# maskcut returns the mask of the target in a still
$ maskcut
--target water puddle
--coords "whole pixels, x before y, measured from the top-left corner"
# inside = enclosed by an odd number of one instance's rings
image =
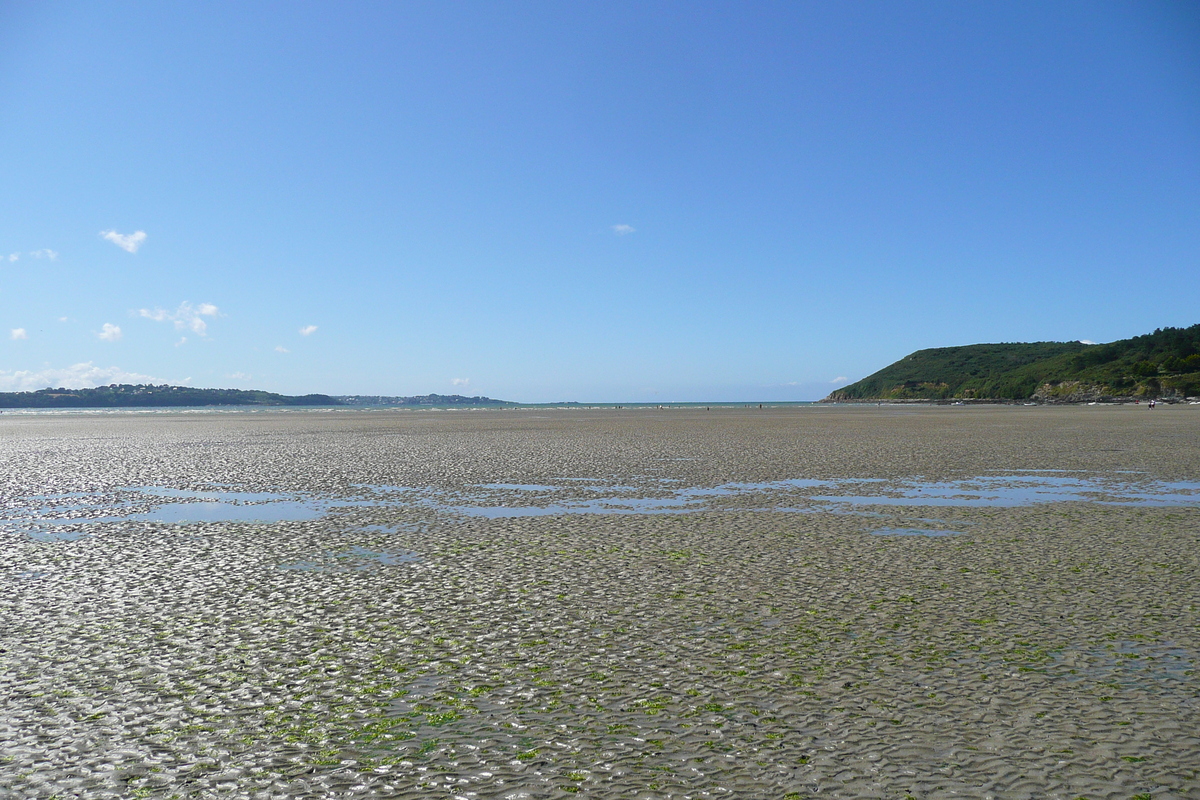
[[[30,529],[26,531],[27,535],[35,541],[43,542],[66,541],[77,541],[91,536],[92,532],[87,530],[67,529],[57,529],[53,527],[38,529]]]
[[[18,571],[13,572],[12,575],[16,580],[26,581],[37,580],[51,577],[54,571],[48,567],[35,567],[37,566]]]
[[[1165,683],[1176,683],[1187,686],[1194,683],[1196,675],[1196,658],[1187,649],[1172,642],[1150,642],[1125,640],[1111,643],[1105,646],[1082,649],[1071,648],[1057,652],[1049,671],[1072,682],[1088,681],[1134,687],[1148,687]]]
[[[478,488],[520,491],[525,492],[536,492],[559,491],[561,487],[547,485],[531,484],[493,483],[491,484],[480,484]]]
[[[563,478],[561,484],[492,483],[469,486],[457,490],[383,485],[355,486],[356,497],[333,499],[272,492],[247,492],[228,487],[196,489],[143,486],[92,495],[76,492],[30,497],[0,520],[0,531],[17,529],[40,541],[73,540],[88,536],[94,523],[131,522],[174,524],[221,523],[267,524],[314,520],[345,508],[422,508],[456,515],[489,519],[574,514],[676,514],[712,510],[824,513],[879,516],[878,507],[1009,507],[1045,503],[1082,501],[1110,505],[1200,507],[1200,482],[1166,482],[1145,479],[1135,473],[1090,474],[1040,470],[945,481],[862,479],[825,480],[802,478],[763,482],[731,482],[713,486],[674,487],[675,479],[654,478],[642,489],[603,479]],[[947,535],[953,532],[918,526],[877,530],[875,535]],[[944,525],[944,520],[920,518],[916,521]],[[735,507],[728,499],[752,501]]]
[[[646,497],[637,487],[579,478],[563,479],[565,481],[590,481],[589,485],[499,484],[481,484],[469,488],[494,490],[486,494],[472,491],[452,492],[440,490],[418,490],[411,487],[378,486],[362,487],[385,495],[415,494],[414,502],[440,511],[475,517],[501,518],[571,514],[662,514],[685,513],[706,510],[706,502],[711,498],[730,497],[837,485],[832,482],[812,479],[795,479],[758,483],[728,483],[713,487],[662,488],[662,496]],[[540,505],[531,505],[525,502],[495,503],[494,496],[496,489],[524,493],[533,492],[562,496],[561,500]],[[607,497],[580,499],[572,497],[579,492],[602,493]],[[657,483],[678,483],[678,478],[655,478]],[[862,479],[859,483],[873,483],[878,479]]]
[[[302,521],[316,519],[324,515],[325,510],[307,502],[293,500],[251,504],[236,504],[213,501],[206,501],[186,503],[168,503],[147,512],[129,515],[123,518],[132,521],[185,524],[190,523],[223,523],[242,522],[271,523],[289,521]]]
[[[566,514],[646,514],[685,513],[703,510],[695,501],[676,498],[607,498],[603,499],[562,503],[545,506],[481,506],[475,505],[435,506],[440,510],[467,516],[495,519],[500,518],[559,515]]]
[[[167,487],[137,487],[132,490],[155,496],[182,498],[224,503],[255,503],[279,501],[288,499],[287,495],[270,492],[244,492],[224,490],[190,490]]]
[[[1200,482],[1165,482],[1136,479],[1132,474],[1095,476],[1052,470],[1037,470],[951,481],[860,479],[824,480],[802,478],[754,483],[731,482],[710,487],[666,488],[649,493],[631,487],[595,481],[589,485],[572,484],[558,485],[532,484],[487,484],[454,491],[379,486],[369,488],[385,494],[405,493],[409,502],[464,516],[500,518],[570,514],[645,514],[686,513],[713,509],[711,499],[776,496],[784,502],[768,507],[741,508],[736,510],[767,510],[779,513],[825,513],[878,515],[863,508],[871,506],[908,507],[1006,507],[1057,502],[1085,501],[1111,505],[1200,506]],[[520,495],[533,492],[546,495],[544,503],[534,504]],[[516,495],[507,502],[497,501],[496,492],[510,492]],[[579,498],[581,492],[602,493],[608,496]],[[786,501],[804,501],[804,506]]]
[[[941,537],[961,535],[961,531],[942,530],[925,528],[882,528],[869,531],[872,535],[881,536],[912,536]]]
[[[1086,501],[1110,505],[1177,506],[1200,506],[1200,482],[1170,482],[1148,481],[1133,483],[1110,477],[1044,474],[1050,471],[1040,471],[1035,474],[1011,474],[954,481],[930,482],[912,480],[897,482],[886,494],[872,495],[821,494],[812,496],[812,500],[831,504],[848,505],[983,507],[1010,507],[1057,502]]]
[[[36,541],[74,541],[92,535],[91,527],[99,523],[134,522],[177,524],[206,523],[269,523],[312,520],[322,517],[331,509],[346,504],[333,501],[321,501],[272,492],[247,492],[228,489],[183,489],[171,487],[139,486],[111,492],[92,494],[76,492],[35,496],[27,499],[25,508],[7,510],[6,518],[0,520],[0,526],[20,530]]]

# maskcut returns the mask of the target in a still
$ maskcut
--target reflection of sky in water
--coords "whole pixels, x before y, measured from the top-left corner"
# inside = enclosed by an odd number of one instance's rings
[[[490,518],[499,518],[572,514],[647,514],[682,513],[703,510],[691,501],[673,498],[610,498],[542,506],[477,506],[471,505],[449,506],[436,506],[441,510],[471,516]]]
[[[958,531],[930,529],[924,528],[881,528],[870,531],[873,535],[882,536],[913,536],[942,537],[962,534],[962,532]]]
[[[264,503],[246,504],[236,504],[214,501],[182,503],[168,503],[144,513],[133,514],[123,518],[132,521],[171,523],[223,522],[266,522],[299,521],[316,519],[324,515],[325,510],[305,501],[287,500]]]
[[[358,499],[322,499],[269,492],[241,492],[223,488],[198,490],[145,486],[104,494],[68,493],[30,497],[32,507],[8,509],[8,519],[0,519],[3,529],[17,529],[40,540],[70,540],[87,536],[86,525],[103,522],[192,523],[270,523],[315,520],[337,510],[356,507],[420,507],[467,516],[498,518],[577,514],[679,514],[715,508],[710,501],[726,498],[754,499],[753,504],[737,509],[783,513],[829,512],[843,514],[876,515],[866,507],[1011,507],[1041,503],[1081,501],[1110,505],[1200,507],[1200,482],[1168,482],[1138,479],[1135,473],[1097,475],[1040,470],[948,481],[862,479],[824,480],[802,478],[754,483],[731,482],[711,487],[670,488],[657,479],[658,491],[645,492],[629,486],[592,479],[561,479],[565,485],[506,483],[483,484],[458,490],[372,485],[357,486]],[[879,535],[946,535],[948,531],[915,528],[891,529]]]
[[[1117,505],[1200,506],[1200,482],[1138,481],[1064,474],[1058,470],[1039,470],[954,481],[930,481],[910,480],[891,482],[880,479],[856,479],[837,481],[797,479],[756,483],[727,483],[712,487],[693,487],[674,490],[664,497],[628,497],[629,487],[595,484],[590,486],[558,487],[541,485],[491,484],[483,488],[552,493],[583,489],[613,492],[611,497],[582,500],[565,499],[536,506],[521,502],[496,503],[493,495],[438,492],[423,494],[416,502],[439,509],[465,515],[491,518],[569,514],[638,514],[683,513],[704,510],[709,499],[773,494],[817,504],[809,507],[775,507],[769,511],[799,513],[828,510],[837,513],[869,513],[850,510],[862,506],[1008,507],[1055,502],[1083,501]],[[878,488],[879,494],[842,494],[845,489]]]
[[[250,522],[265,523],[312,520],[324,516],[330,508],[342,504],[301,499],[275,492],[243,492],[223,489],[201,490],[151,486],[142,486],[111,493],[90,495],[77,492],[31,497],[38,505],[32,508],[9,510],[9,519],[0,519],[0,525],[21,529],[33,539],[41,541],[72,541],[91,535],[88,527],[97,523],[128,522],[173,523],[227,523]]]
[[[76,541],[92,535],[91,531],[83,530],[59,530],[52,527],[48,528],[36,529],[26,531],[29,537],[36,541],[46,542],[57,541]],[[77,520],[74,522],[81,522]]]
[[[1195,680],[1196,659],[1191,651],[1172,642],[1125,641],[1114,642],[1105,647],[1069,648],[1055,653],[1054,660],[1049,666],[1049,672],[1071,682],[1086,681],[1117,683],[1126,686],[1154,689],[1164,684],[1175,684],[1189,688]]]
[[[897,489],[886,495],[814,495],[810,499],[837,504],[902,506],[1010,507],[1054,502],[1087,501],[1116,505],[1200,506],[1200,482],[1156,482],[1131,483],[1099,478],[1040,474],[1014,475],[983,477],[968,480],[935,482],[903,481]]]
[[[256,493],[222,490],[191,490],[166,487],[139,487],[135,491],[157,496],[204,500],[228,503],[253,502],[267,502],[287,499],[286,495],[269,492]]]
[[[77,492],[29,497],[40,505],[33,508],[9,511],[10,517],[0,522],[24,527],[33,538],[40,540],[75,540],[91,534],[73,528],[94,523],[127,521],[176,524],[197,523],[271,523],[320,519],[333,509],[355,507],[373,507],[380,504],[376,499],[344,500],[300,499],[293,495],[274,492],[244,492],[224,489],[198,490],[151,486],[125,488],[121,499],[114,493],[91,495]]]
[[[561,487],[547,485],[531,484],[496,483],[490,484],[480,484],[478,488],[534,492],[557,491]]]

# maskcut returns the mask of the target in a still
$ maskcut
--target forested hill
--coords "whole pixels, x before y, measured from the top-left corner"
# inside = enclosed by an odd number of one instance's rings
[[[1200,324],[1185,328],[1162,328],[1145,335],[1100,345],[1077,342],[1051,342],[971,345],[920,350],[865,378],[830,394],[823,402],[848,402],[870,400],[906,400],[977,399],[1079,402],[1114,397],[1183,397],[1200,395]]]
[[[120,407],[222,406],[243,405],[266,406],[308,406],[341,405],[338,401],[327,395],[317,394],[290,396],[255,390],[209,389],[163,385],[113,385],[84,389],[45,389],[29,392],[0,393],[0,408],[95,408]]]

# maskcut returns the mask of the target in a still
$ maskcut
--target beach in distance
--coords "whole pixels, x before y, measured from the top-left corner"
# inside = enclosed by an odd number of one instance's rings
[[[1186,798],[1200,795],[1200,405],[1011,406],[833,405],[428,410],[304,409],[9,412],[0,415],[0,752],[0,798],[363,798],[947,798]]]

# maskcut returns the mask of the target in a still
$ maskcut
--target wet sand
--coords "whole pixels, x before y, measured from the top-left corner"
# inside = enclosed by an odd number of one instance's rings
[[[1200,495],[1186,487],[1200,480],[1200,406],[1098,407],[843,407],[687,410],[198,413],[0,416],[0,621],[0,796],[27,797],[811,797],[1200,798]],[[149,487],[172,489],[187,503],[229,491],[284,497],[318,511],[301,520],[157,523]],[[1034,474],[1088,479],[1082,495],[1063,503],[922,505],[904,492],[918,482],[939,482],[969,500]],[[487,517],[496,508],[569,508],[572,513]],[[880,498],[831,504],[825,493]],[[875,535],[889,529],[946,535]]]

